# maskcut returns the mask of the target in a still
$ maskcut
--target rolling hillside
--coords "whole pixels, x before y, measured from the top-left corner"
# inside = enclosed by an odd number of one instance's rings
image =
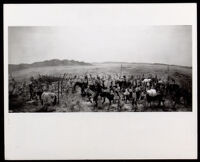
[[[84,66],[87,65],[93,65],[89,63],[82,62],[71,60],[66,60],[68,59],[63,60],[55,59],[51,59],[53,60],[48,60],[40,62],[35,62],[31,64],[9,64],[9,72],[17,71],[19,70],[23,70],[29,68],[40,67],[55,66],[67,66],[80,65],[78,66],[82,65]]]

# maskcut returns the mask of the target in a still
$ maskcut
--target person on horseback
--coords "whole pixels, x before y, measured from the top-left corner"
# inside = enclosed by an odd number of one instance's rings
[[[132,95],[132,109],[136,108],[135,109],[136,112],[137,109],[137,103],[136,92],[137,91],[133,90]]]
[[[141,90],[140,86],[138,86],[135,88],[136,94],[136,100],[139,100],[140,96],[140,90]]]
[[[9,80],[9,94],[12,95],[14,94],[16,87],[17,83],[13,77],[10,82]]]
[[[113,81],[112,80],[109,88],[111,90],[109,91],[114,90]]]
[[[129,92],[127,88],[126,87],[124,94],[124,99],[127,104],[127,101],[129,98],[130,93]]]
[[[34,98],[34,91],[35,83],[34,85],[35,80],[34,82],[34,77],[31,77],[30,80],[29,86],[30,100],[33,100]]]
[[[91,101],[93,93],[92,92],[89,86],[90,85],[88,85],[85,91],[86,95],[88,98],[89,102],[93,103],[92,102],[92,99]]]
[[[95,84],[94,85],[95,89],[95,93],[93,99],[94,100],[96,104],[95,103],[96,108],[98,106],[98,102],[96,101],[98,101],[98,97],[100,94],[102,90],[101,88],[101,84],[100,84],[99,80],[95,80]]]
[[[142,91],[140,97],[139,101],[140,100],[144,100],[146,96],[145,91]]]
[[[41,100],[41,96],[43,92],[43,87],[41,82],[38,82],[37,91],[38,92],[36,92],[39,97],[40,102]]]

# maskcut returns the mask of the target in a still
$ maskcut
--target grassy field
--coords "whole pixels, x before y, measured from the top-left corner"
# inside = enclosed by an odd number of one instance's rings
[[[15,78],[15,80],[19,82],[24,81],[28,81],[31,76],[36,77],[40,74],[41,75],[46,75],[61,76],[65,73],[80,74],[88,73],[93,74],[113,74],[121,72],[121,64],[117,63],[101,63],[97,64],[93,64],[92,66],[59,66],[43,67],[31,68],[13,72],[9,71],[10,75]],[[192,89],[192,68],[187,67],[175,66],[169,66],[169,71],[167,65],[155,64],[142,64],[144,63],[136,64],[130,64],[122,64],[122,73],[126,75],[132,75],[136,76],[139,75],[143,75],[148,76],[149,74],[156,75],[162,79],[167,79],[168,75],[176,80],[177,83],[188,88],[188,89]],[[52,107],[52,111],[60,112],[83,111],[88,112],[93,111],[93,105],[86,100],[88,99],[80,97],[80,90],[75,94],[70,93],[72,92],[64,93],[60,99],[60,103],[54,107]],[[33,112],[37,111],[41,108],[41,104],[36,102],[35,103],[27,102],[20,96],[23,99],[10,99],[10,110],[17,112]],[[152,109],[148,108],[144,109],[144,104],[141,103],[138,107],[142,111],[163,111],[159,108]],[[100,102],[98,111],[108,111],[108,100],[103,106]],[[131,103],[126,104],[122,102],[123,111],[131,111]],[[178,111],[191,111],[192,107],[185,107],[179,104]],[[116,111],[116,106],[114,103],[110,108],[109,112]],[[168,105],[168,109],[170,110],[171,106],[169,101],[166,101]],[[13,110],[12,107],[14,104],[18,108]]]

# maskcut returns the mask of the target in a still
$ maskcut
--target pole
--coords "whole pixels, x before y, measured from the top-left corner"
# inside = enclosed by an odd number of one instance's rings
[[[58,81],[58,105],[59,103],[59,91],[60,85],[60,81]]]
[[[121,77],[122,75],[122,63],[121,65]]]
[[[169,64],[167,69],[168,71],[168,82],[169,80]]]
[[[62,97],[63,87],[63,81],[65,77],[66,73],[65,72],[61,81],[61,95]]]

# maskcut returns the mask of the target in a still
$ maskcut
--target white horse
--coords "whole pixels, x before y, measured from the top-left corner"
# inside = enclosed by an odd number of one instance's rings
[[[141,82],[143,83],[147,83],[151,82],[151,79],[145,79]]]
[[[48,106],[55,106],[57,102],[57,95],[55,93],[51,92],[43,92],[41,96],[41,102],[45,110],[47,110]]]

